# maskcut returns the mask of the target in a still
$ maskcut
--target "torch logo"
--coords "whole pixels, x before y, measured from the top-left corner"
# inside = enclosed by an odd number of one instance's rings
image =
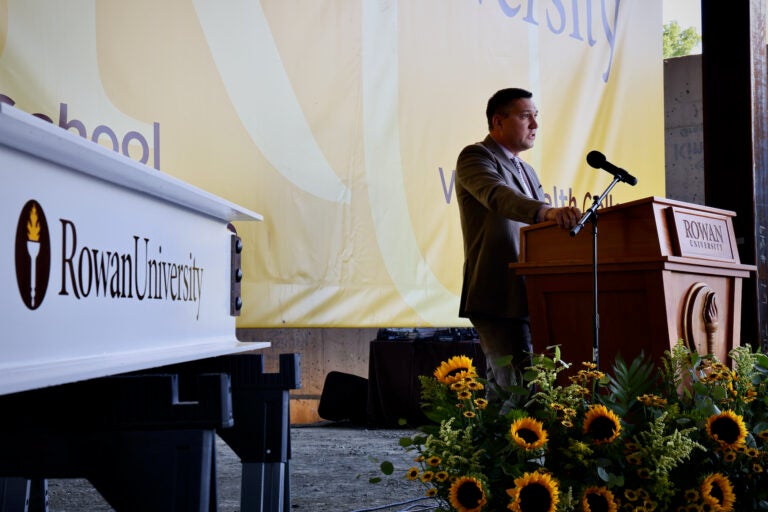
[[[40,204],[34,200],[30,200],[25,204],[18,221],[15,240],[15,258],[17,282],[22,300],[29,309],[37,309],[43,301],[47,290],[50,272],[50,237],[46,218]]]

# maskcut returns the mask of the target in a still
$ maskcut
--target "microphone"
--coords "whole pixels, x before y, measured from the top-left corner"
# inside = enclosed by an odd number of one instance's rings
[[[587,163],[592,167],[598,169],[602,169],[613,175],[618,179],[632,186],[636,185],[638,180],[633,176],[623,169],[622,169],[607,161],[606,157],[598,151],[594,150],[589,152],[586,158]]]

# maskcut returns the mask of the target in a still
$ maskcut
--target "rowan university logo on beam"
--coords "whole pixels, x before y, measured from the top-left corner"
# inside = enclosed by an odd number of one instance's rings
[[[22,209],[19,218],[15,238],[15,265],[17,283],[22,300],[29,309],[37,309],[43,302],[48,286],[50,273],[51,259],[50,233],[44,212],[40,204],[34,200],[29,200]]]

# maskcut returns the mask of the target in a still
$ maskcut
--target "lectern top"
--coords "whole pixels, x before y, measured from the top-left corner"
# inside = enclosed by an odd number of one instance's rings
[[[674,261],[700,265],[741,265],[732,222],[735,213],[731,211],[657,197],[649,197],[598,210],[599,228],[598,259],[603,263],[625,263],[631,261]],[[520,264],[587,264],[592,262],[592,239],[587,228],[574,237],[569,237],[568,233],[549,223],[528,226],[522,229]]]

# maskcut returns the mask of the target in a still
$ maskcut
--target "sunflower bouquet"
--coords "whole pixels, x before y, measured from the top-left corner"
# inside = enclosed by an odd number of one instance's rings
[[[561,360],[557,346],[550,355],[535,355],[521,382],[526,385],[500,389],[479,378],[471,359],[461,355],[443,362],[431,376],[420,376],[424,412],[432,422],[399,443],[406,449],[415,452],[414,466],[408,469],[405,477],[424,486],[426,495],[435,498],[438,511],[469,512],[510,510],[516,512],[710,511],[715,512],[768,510],[768,396],[768,357],[741,346],[730,352],[730,366],[691,351],[682,342],[666,353],[658,365],[641,355],[629,364],[617,358],[609,375],[587,362],[577,371]],[[497,398],[488,401],[488,390]]]

